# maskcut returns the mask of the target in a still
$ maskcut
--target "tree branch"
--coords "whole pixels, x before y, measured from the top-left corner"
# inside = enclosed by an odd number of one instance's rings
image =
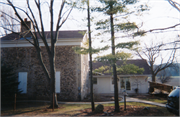
[[[2,13],[14,20],[20,23],[20,21],[13,17],[3,11],[0,11]]]
[[[157,30],[161,31],[159,30],[165,30],[169,29],[174,28],[180,25],[180,23],[166,28],[153,29],[152,29],[148,31],[146,31],[146,33],[148,32],[159,31]]]
[[[56,44],[58,33],[59,28],[59,24],[60,22],[62,17],[61,16],[65,2],[65,0],[63,0],[62,5],[61,3],[61,7],[59,11],[58,19],[56,27],[55,40],[54,44],[55,42]]]
[[[180,3],[178,3],[172,0],[168,0],[169,3],[180,12]]]
[[[55,44],[57,40],[57,36],[59,28],[63,25],[69,16],[71,12],[73,9],[74,5],[73,5],[70,10],[68,14],[64,20],[63,20],[61,24],[58,23],[60,23],[61,17],[62,16],[59,16],[59,17],[58,21],[60,21],[58,22],[57,23],[56,33],[55,37],[56,35],[55,42],[54,42]],[[58,14],[61,15],[61,12],[63,11],[61,11],[64,6],[65,3],[62,3],[62,7],[60,11],[60,14]],[[63,0],[63,2],[64,2],[64,1]]]
[[[50,82],[50,75],[43,61],[41,50],[39,47],[35,46],[36,50],[37,50],[37,54],[41,65],[45,74],[46,75],[49,82]]]
[[[10,5],[13,9],[16,15],[25,26],[28,30],[30,30],[28,26],[27,25],[20,16],[16,9],[16,8],[21,10],[22,11],[32,20],[28,14],[22,9],[14,6],[10,1],[11,0],[7,0],[9,4],[7,5]],[[31,30],[30,32],[33,37],[34,40],[35,38],[35,37],[33,33],[32,32]],[[36,43],[35,42],[35,44],[36,44]]]
[[[50,21],[50,25],[51,37],[51,49],[54,44],[54,40],[53,36],[54,38],[53,31],[53,5],[54,1],[52,0],[51,0],[50,5],[50,17],[51,17]]]
[[[44,70],[48,80],[50,80],[50,76],[48,71],[44,63],[43,62],[43,61],[40,48],[39,47],[39,43],[36,33],[34,33],[28,28],[31,28],[27,26],[27,25],[20,16],[16,9],[16,8],[20,10],[25,13],[28,18],[30,19],[33,24],[33,27],[35,31],[36,29],[34,25],[34,22],[33,21],[27,12],[26,12],[22,9],[14,6],[10,1],[11,0],[7,0],[9,4],[7,5],[10,5],[13,9],[16,15],[27,29],[28,29],[32,36],[32,38],[34,42],[35,43],[33,43],[35,48],[36,48],[38,56],[38,58],[43,69]],[[38,26],[36,24],[36,26],[38,30]],[[28,0],[27,0],[27,4],[28,2]],[[34,19],[36,22],[35,18]]]
[[[40,17],[42,32],[42,34],[40,31],[35,17],[33,11],[32,13],[32,9],[31,9],[29,4],[29,0],[27,0],[27,2],[28,8],[32,16],[35,23],[35,26],[38,32],[38,33],[42,40],[45,46],[48,53],[49,55],[50,53],[51,52],[47,42],[46,37],[44,33],[44,30],[42,21],[42,17],[40,7],[40,6],[39,4],[39,8],[38,5],[37,1],[35,1],[38,8],[38,9]],[[40,4],[40,0],[39,3]]]

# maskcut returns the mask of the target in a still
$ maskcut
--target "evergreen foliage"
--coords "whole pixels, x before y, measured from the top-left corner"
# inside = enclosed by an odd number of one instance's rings
[[[1,95],[2,99],[6,99],[14,97],[15,93],[18,94],[20,94],[22,91],[18,89],[18,86],[20,82],[17,81],[17,78],[14,72],[13,73],[13,69],[12,67],[8,67],[4,65],[1,65]]]
[[[107,62],[111,64],[112,62],[113,64],[113,60],[117,60],[115,61],[120,60],[127,60],[127,58],[131,58],[132,57],[131,53],[119,52],[118,52],[114,55],[110,54],[102,56],[99,56],[95,58],[95,60],[103,62]]]
[[[117,75],[122,75],[123,74],[127,75],[132,74],[142,74],[144,72],[144,68],[138,68],[140,67],[133,64],[126,64],[126,61],[123,65],[119,66],[117,65],[116,67]],[[113,71],[112,67],[108,66],[104,66],[106,65],[102,66],[98,68],[93,71],[95,73],[111,73],[112,75]]]
[[[95,73],[104,73],[102,72],[107,73],[107,70],[109,73],[109,66],[102,66],[92,71]]]
[[[97,48],[95,49],[91,47],[92,48],[80,47],[76,46],[72,48],[77,54],[89,54],[87,53],[95,54],[101,52],[99,51],[103,51],[109,49],[109,46],[106,46],[101,48]]]
[[[137,66],[133,64],[124,64],[126,65],[117,66],[117,74],[142,74],[144,72],[144,68],[140,68]]]

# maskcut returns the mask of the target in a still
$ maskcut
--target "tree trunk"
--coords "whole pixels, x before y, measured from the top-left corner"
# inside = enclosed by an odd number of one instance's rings
[[[152,76],[152,82],[156,82],[156,79],[154,73]]]
[[[113,72],[114,84],[114,92],[115,106],[115,112],[119,112],[119,104],[118,95],[118,91],[117,76],[116,70],[116,66],[115,62],[116,64],[116,60],[114,57],[113,62],[113,66],[112,64],[113,68]],[[116,56],[115,55],[115,46],[114,31],[114,25],[113,18],[113,14],[110,15],[111,29],[111,34],[112,48],[112,55]]]
[[[49,57],[50,59],[50,74],[51,78],[50,83],[50,99],[51,103],[50,101],[50,107],[48,108],[52,108],[54,104],[54,108],[58,108],[58,104],[57,99],[55,87],[55,47],[52,46],[51,49],[51,56]]]
[[[152,82],[156,82],[155,77],[157,75],[152,74]],[[150,87],[149,90],[150,93],[154,92],[154,87]]]
[[[96,110],[93,108],[95,108],[94,105],[94,100],[93,87],[92,74],[92,53],[91,50],[89,54],[90,64],[89,62],[90,66],[90,88],[91,102],[92,111]],[[89,49],[93,48],[91,46],[91,36],[90,23],[90,17],[89,4],[89,0],[87,2],[88,7],[87,11],[88,15],[88,27],[89,41]]]
[[[50,81],[50,107],[49,108],[53,108],[53,105],[54,105],[54,108],[58,108],[58,102],[57,102],[57,97],[55,92],[55,75],[51,75],[51,76],[54,76],[54,77],[51,77],[51,81]],[[53,101],[55,101],[53,102]],[[54,96],[53,96],[54,95]],[[54,98],[54,99],[53,99]],[[53,104],[54,103],[54,104]]]

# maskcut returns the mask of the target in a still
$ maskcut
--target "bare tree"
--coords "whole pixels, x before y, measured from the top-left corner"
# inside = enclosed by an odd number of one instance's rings
[[[180,26],[180,23],[176,23],[178,24],[174,24],[174,25],[162,28],[159,28],[147,30],[146,31],[138,29],[137,32],[132,34],[133,36],[137,36],[141,35],[141,36],[147,33],[151,33],[154,32],[159,33],[163,31],[170,30],[168,29],[173,29],[179,26]],[[167,0],[171,6],[178,10],[179,14],[180,12],[180,2],[177,0]]]
[[[171,76],[175,76],[179,75],[179,68],[178,63],[175,63],[173,64],[166,69],[163,70],[158,73],[157,76],[159,76],[158,79],[161,83],[167,83],[171,80]]]
[[[162,70],[158,75],[159,75],[158,79],[161,83],[165,83],[169,82],[171,77],[170,78],[171,74],[170,72],[168,75],[166,70]]]
[[[8,5],[9,6],[13,9],[15,14],[21,23],[26,29],[26,34],[28,33],[31,35],[32,39],[33,40],[30,40],[26,39],[26,37],[25,33],[22,35],[27,41],[33,45],[37,52],[37,54],[40,64],[41,65],[46,76],[50,84],[50,102],[51,100],[50,108],[52,108],[53,104],[53,100],[55,101],[54,104],[55,108],[59,107],[58,106],[57,99],[55,92],[55,70],[56,72],[55,65],[55,46],[58,39],[58,34],[59,30],[65,22],[70,14],[74,6],[74,2],[71,2],[68,4],[69,8],[67,9],[65,9],[65,5],[67,5],[68,0],[61,0],[61,2],[59,6],[59,10],[57,16],[57,20],[54,19],[55,12],[54,5],[55,0],[50,0],[50,2],[38,0],[34,0],[35,8],[30,4],[30,0],[26,0],[26,3],[27,7],[25,11],[22,7],[17,7],[14,3],[9,0],[6,1],[8,2],[0,2],[0,4]],[[42,9],[42,7],[43,3],[47,3],[48,5],[50,20],[50,34],[51,36],[50,41],[50,45],[48,45],[47,38],[45,34],[45,25],[47,25],[47,21],[45,24],[45,18],[43,18],[43,9],[45,10],[44,6]],[[42,52],[40,46],[40,39],[44,42],[45,47],[47,54],[48,52],[49,66],[46,66],[43,60]],[[20,13],[24,13],[25,16],[29,19],[32,24],[32,29],[28,26],[21,16]],[[38,16],[37,14],[36,10],[37,12],[38,10]],[[38,40],[39,36],[41,38],[39,39]],[[58,9],[57,6],[56,9]],[[50,68],[50,70],[47,69]]]
[[[173,49],[168,51],[164,51],[164,49],[166,45],[167,44],[156,44],[154,47],[153,43],[152,43],[149,48],[145,43],[145,47],[141,50],[140,49],[136,51],[136,53],[139,57],[143,59],[147,59],[152,76],[152,82],[156,82],[156,75],[161,71],[167,68],[173,64],[175,58],[176,50],[178,49]],[[169,59],[166,60],[161,56],[162,52],[170,53],[169,56],[165,56]],[[157,62],[157,59],[160,59],[160,64],[155,66],[155,62]],[[175,43],[174,48],[176,48],[176,44]]]

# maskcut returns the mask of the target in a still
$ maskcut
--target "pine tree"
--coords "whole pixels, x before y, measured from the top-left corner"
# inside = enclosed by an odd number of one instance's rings
[[[109,18],[104,20],[104,19],[99,21],[96,23],[97,27],[96,29],[99,30],[104,30],[105,33],[110,32],[111,34],[111,47],[112,51],[111,55],[107,55],[106,58],[106,62],[108,59],[108,61],[111,65],[113,69],[114,86],[114,90],[115,108],[115,112],[119,112],[119,108],[118,93],[117,73],[116,61],[118,60],[118,56],[116,55],[120,54],[114,50],[121,48],[122,49],[126,48],[129,49],[130,49],[135,45],[139,44],[138,43],[137,41],[124,43],[120,43],[115,45],[115,32],[119,32],[120,31],[124,33],[125,32],[134,31],[132,30],[138,29],[138,25],[137,27],[136,23],[128,21],[124,23],[124,22],[119,23],[115,23],[114,21],[119,19],[113,17],[115,16],[114,15],[120,14],[120,16],[126,16],[130,15],[131,14],[135,12],[129,12],[127,6],[127,5],[131,5],[137,3],[137,0],[99,0],[100,4],[101,2],[101,7],[97,7],[93,9],[94,11],[101,12],[108,16],[109,16]],[[144,11],[143,5],[141,5],[139,11]],[[122,17],[120,18],[123,19]],[[119,18],[119,16],[117,17]]]
[[[132,42],[120,43],[116,45],[115,44],[115,37],[114,35],[115,31],[122,31],[126,32],[134,30],[138,28],[136,24],[134,22],[132,23],[128,21],[129,22],[124,23],[114,24],[114,18],[113,16],[118,13],[126,13],[126,16],[134,12],[128,12],[126,5],[128,5],[133,4],[137,2],[136,0],[98,0],[104,5],[101,5],[105,7],[101,8],[102,7],[91,8],[92,11],[95,11],[102,12],[107,15],[110,16],[110,19],[101,20],[95,25],[99,26],[95,29],[99,30],[100,29],[105,30],[104,32],[111,32],[111,42],[112,54],[107,56],[109,57],[108,60],[111,64],[113,68],[114,85],[115,83],[114,88],[115,107],[115,111],[118,112],[119,112],[119,108],[118,93],[117,78],[116,65],[116,60],[119,53],[115,53],[115,48],[119,48],[123,49],[125,48],[129,49],[133,48],[133,46],[138,44],[138,42],[136,41]],[[79,54],[88,54],[86,53],[94,54],[99,52],[103,50],[106,50],[110,47],[108,46],[107,46],[100,48],[95,49],[90,46],[89,48],[75,47],[74,50]],[[142,4],[141,7],[141,11],[143,11],[144,10]],[[90,20],[90,18],[87,19]],[[109,23],[110,25],[110,26],[108,25]],[[91,42],[90,40],[89,43]],[[110,31],[109,30],[110,27]]]
[[[2,100],[13,99],[13,98],[15,94],[16,92],[16,94],[20,94],[22,91],[18,89],[18,86],[20,82],[17,81],[17,77],[16,76],[14,71],[13,73],[13,69],[12,67],[8,67],[4,65],[1,65],[1,94]]]

